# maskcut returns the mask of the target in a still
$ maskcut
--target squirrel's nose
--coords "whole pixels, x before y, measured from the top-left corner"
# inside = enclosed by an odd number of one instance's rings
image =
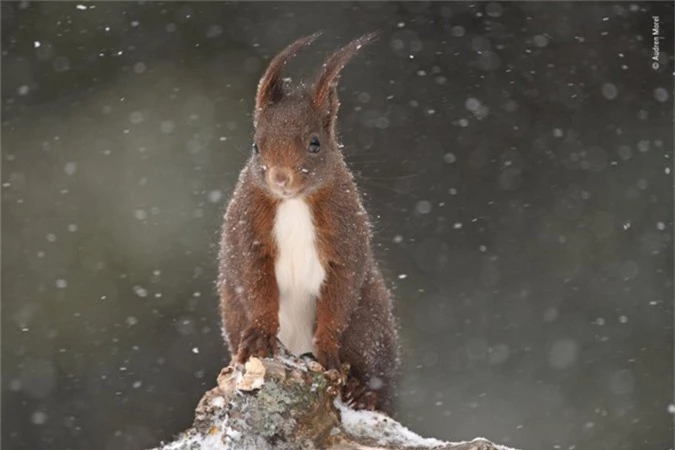
[[[284,187],[287,184],[288,180],[285,175],[284,175],[281,174],[276,176],[274,181],[276,185],[280,187]]]
[[[292,176],[289,170],[285,168],[272,168],[270,171],[270,181],[275,185],[280,188],[284,188],[291,184]]]

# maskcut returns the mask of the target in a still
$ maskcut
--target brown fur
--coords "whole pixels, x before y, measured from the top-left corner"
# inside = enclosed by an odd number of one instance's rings
[[[372,235],[371,226],[352,175],[345,163],[336,140],[335,125],[339,102],[336,89],[336,81],[342,68],[358,49],[372,39],[372,35],[355,40],[330,56],[312,87],[300,85],[289,91],[281,84],[280,73],[287,59],[318,36],[313,35],[297,40],[275,57],[261,80],[256,98],[255,123],[255,141],[260,153],[254,153],[243,170],[225,216],[221,242],[219,287],[224,333],[231,352],[237,362],[244,363],[251,355],[270,356],[275,352],[279,321],[279,295],[274,267],[278,250],[273,233],[276,209],[282,195],[296,195],[305,197],[312,213],[319,259],[326,273],[317,302],[314,341],[315,357],[327,369],[339,369],[342,363],[349,363],[351,370],[345,396],[361,406],[392,412],[395,376],[398,366],[398,338],[390,294],[374,260],[370,243]],[[308,151],[312,136],[320,141],[320,151],[314,154]],[[278,179],[287,180],[283,194],[274,183]]]

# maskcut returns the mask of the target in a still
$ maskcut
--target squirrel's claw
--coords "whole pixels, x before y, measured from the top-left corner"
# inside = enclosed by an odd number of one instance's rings
[[[236,362],[243,364],[252,356],[263,358],[273,356],[276,352],[277,347],[275,334],[267,332],[259,328],[253,327],[249,327],[244,333],[241,340],[236,358]]]

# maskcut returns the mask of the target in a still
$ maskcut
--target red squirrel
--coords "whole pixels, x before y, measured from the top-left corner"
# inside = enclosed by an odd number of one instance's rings
[[[294,41],[273,58],[259,83],[255,99],[253,152],[242,171],[225,215],[220,248],[218,285],[224,337],[236,363],[244,363],[250,356],[267,357],[275,354],[278,340],[294,355],[312,354],[324,368],[339,370],[344,362],[350,366],[345,396],[355,407],[393,411],[394,384],[399,363],[397,322],[394,316],[391,296],[374,259],[371,247],[372,228],[353,177],[344,160],[336,134],[336,123],[339,104],[336,85],[341,70],[360,48],[373,40],[374,34],[363,36],[340,48],[326,60],[313,83],[290,85],[281,78],[281,72],[287,61],[317,37],[318,33]]]

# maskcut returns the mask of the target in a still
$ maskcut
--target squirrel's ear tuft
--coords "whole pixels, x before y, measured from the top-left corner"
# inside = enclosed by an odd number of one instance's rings
[[[271,103],[278,101],[283,96],[281,72],[287,61],[293,57],[302,48],[312,43],[322,32],[318,32],[311,35],[300,38],[288,46],[274,57],[269,64],[267,69],[259,82],[255,101],[254,122],[256,124],[260,113],[265,107]]]
[[[312,98],[315,107],[321,112],[326,114],[326,126],[329,132],[333,133],[334,123],[339,107],[339,101],[336,88],[340,73],[349,60],[364,46],[372,42],[376,39],[376,33],[370,33],[354,40],[348,44],[334,52],[326,61],[315,83]]]

